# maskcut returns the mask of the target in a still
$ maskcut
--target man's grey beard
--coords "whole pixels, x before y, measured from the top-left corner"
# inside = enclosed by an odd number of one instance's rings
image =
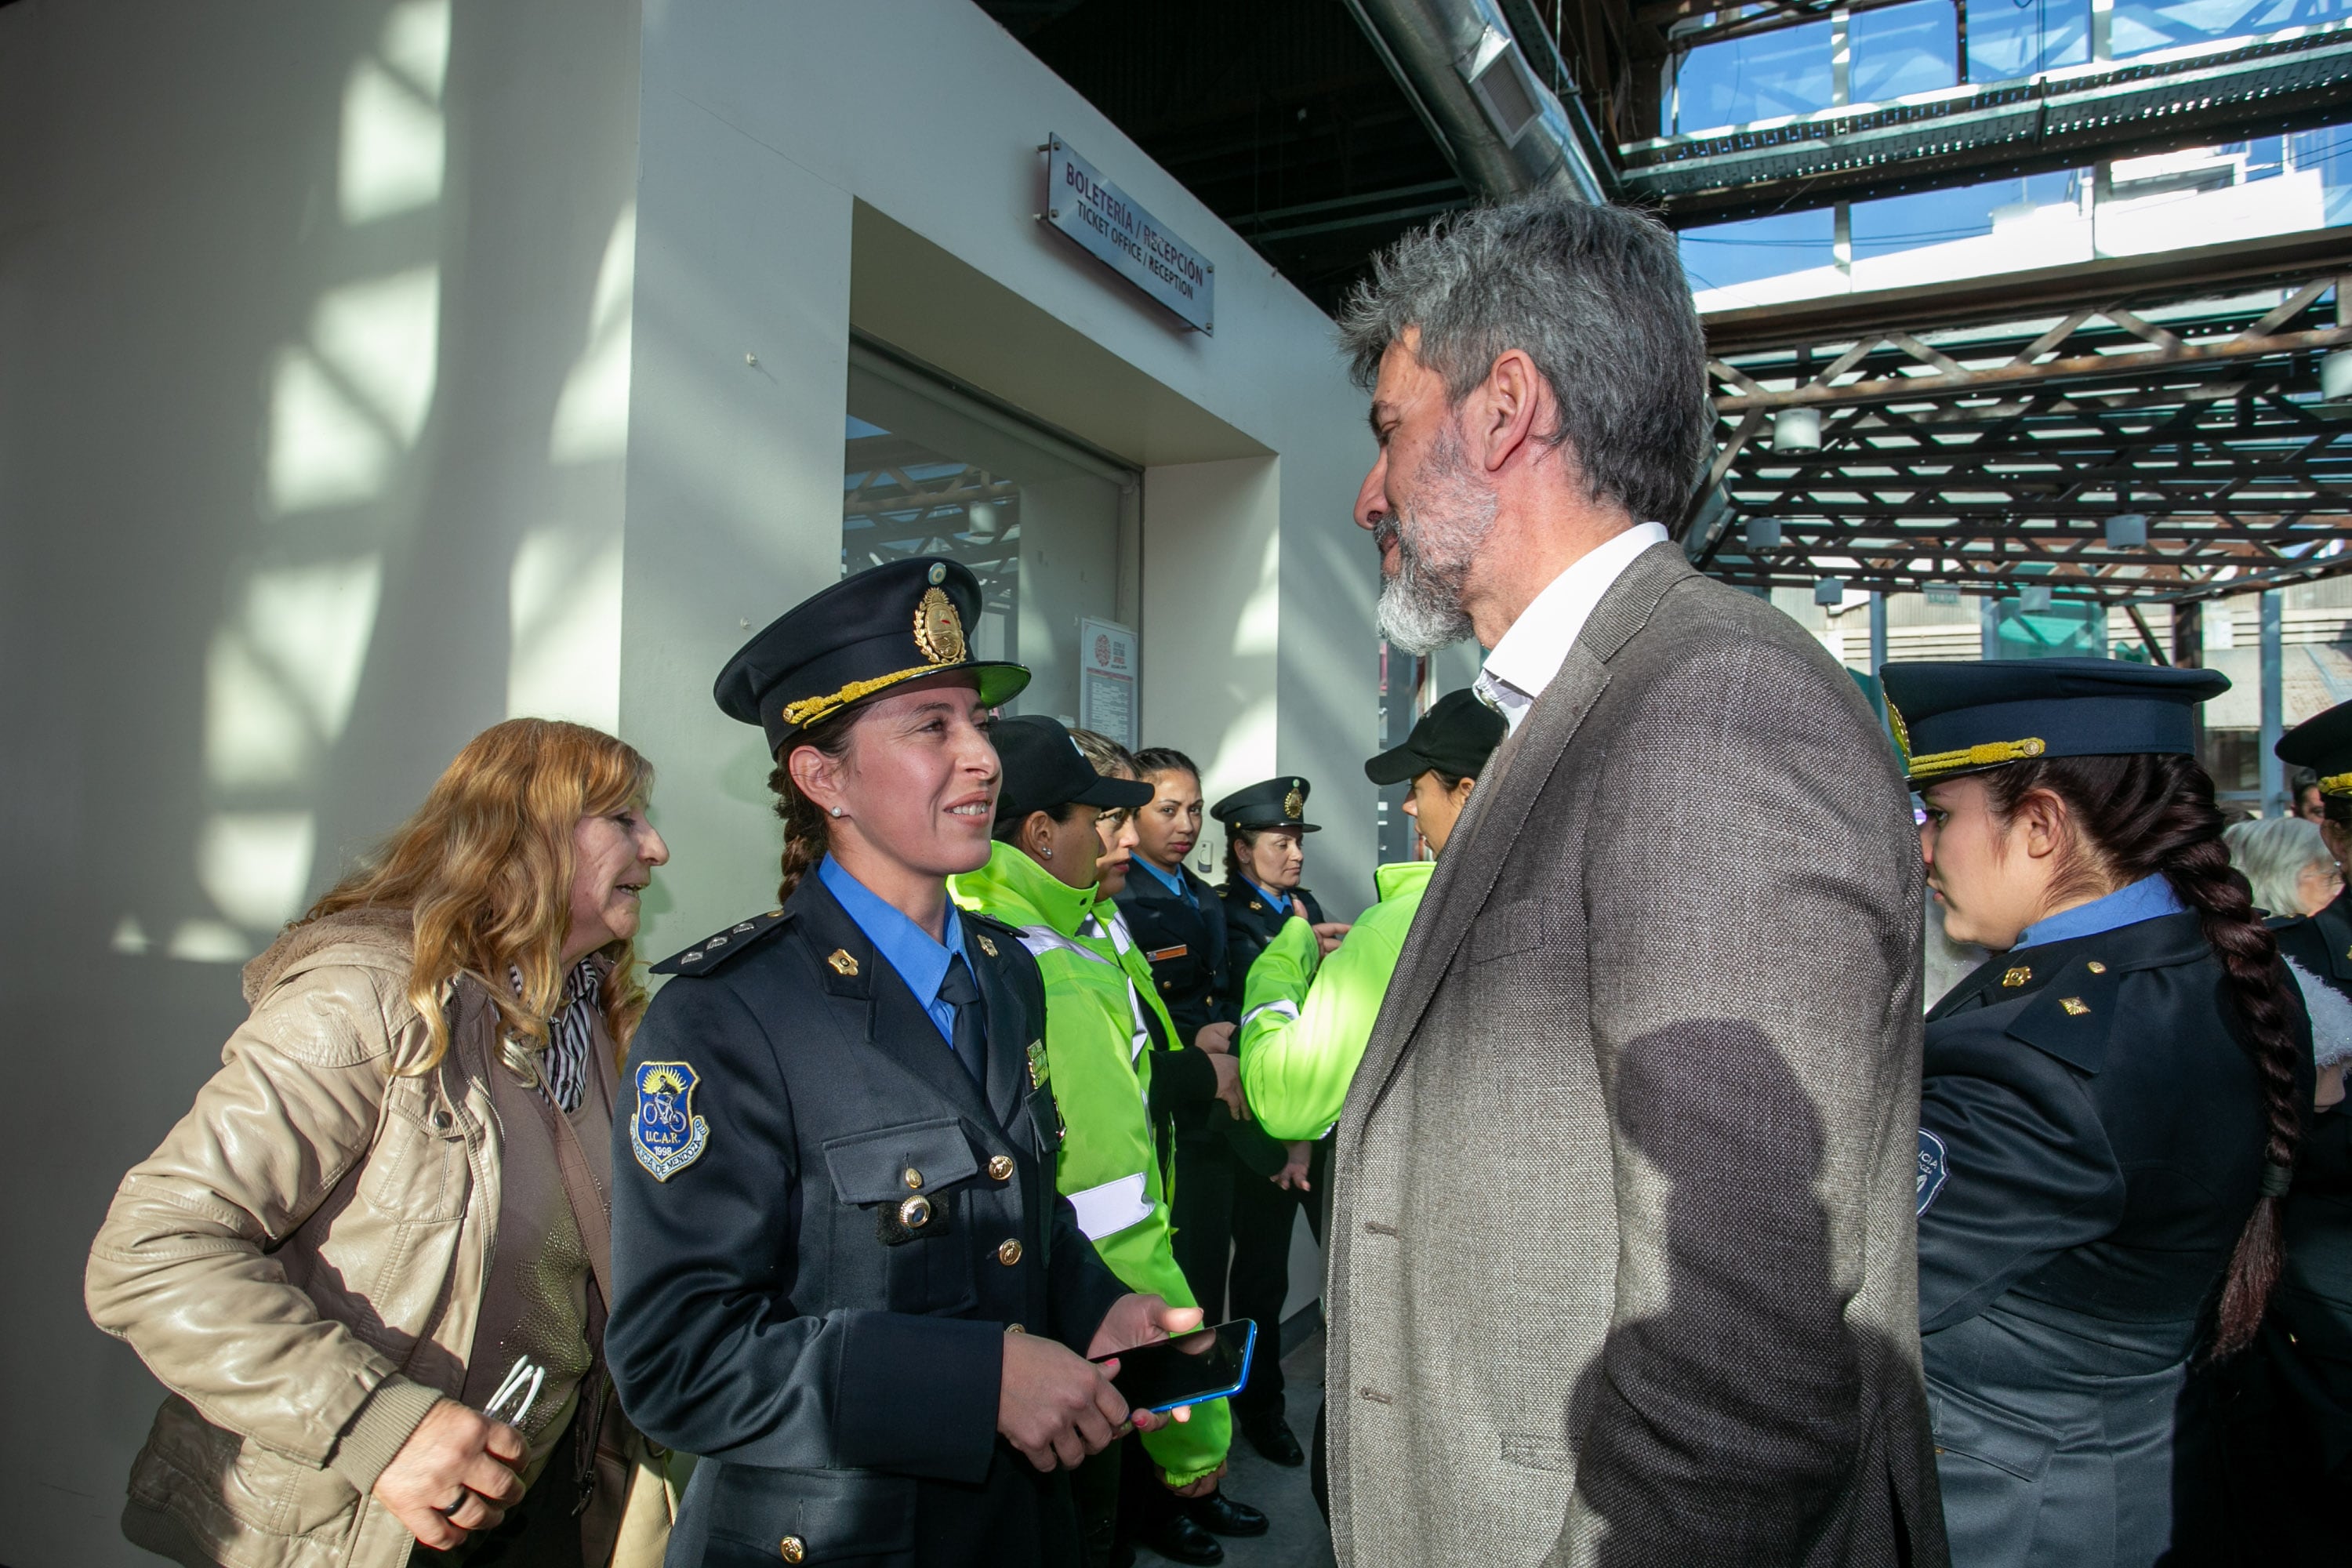
[[[1449,426],[1438,434],[1423,466],[1415,504],[1381,524],[1375,535],[1383,547],[1392,538],[1398,546],[1398,573],[1383,583],[1378,606],[1379,629],[1391,645],[1410,653],[1428,654],[1471,637],[1474,626],[1463,604],[1469,567],[1494,526],[1498,505],[1494,492],[1477,480],[1458,434]]]

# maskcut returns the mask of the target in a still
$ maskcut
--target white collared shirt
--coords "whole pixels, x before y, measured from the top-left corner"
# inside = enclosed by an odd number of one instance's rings
[[[1536,700],[1553,679],[1598,601],[1641,552],[1669,537],[1664,524],[1643,521],[1608,540],[1566,568],[1531,601],[1487,657],[1473,688],[1479,700],[1504,715],[1509,730],[1515,732]]]

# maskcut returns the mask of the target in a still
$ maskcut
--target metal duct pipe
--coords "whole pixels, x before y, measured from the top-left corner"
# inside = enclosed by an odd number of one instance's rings
[[[1552,190],[1594,205],[1608,201],[1603,184],[1559,100],[1530,68],[1496,0],[1345,0],[1349,8],[1463,180],[1485,196],[1505,202]]]

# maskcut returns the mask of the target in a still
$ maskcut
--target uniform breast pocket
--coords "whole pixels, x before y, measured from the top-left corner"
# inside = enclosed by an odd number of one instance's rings
[[[886,1128],[828,1141],[823,1148],[836,1201],[835,1220],[838,1247],[848,1252],[868,1246],[883,1253],[889,1311],[955,1315],[977,1304],[967,1215],[958,1214],[971,1200],[971,1184],[982,1166],[958,1119],[945,1118]]]

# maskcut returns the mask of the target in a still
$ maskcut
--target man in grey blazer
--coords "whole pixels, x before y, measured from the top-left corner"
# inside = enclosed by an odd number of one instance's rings
[[[1664,1568],[1722,1564],[1942,1564],[1945,1552],[1918,1356],[1914,1199],[1921,1040],[1920,855],[1892,751],[1853,681],[1813,638],[1768,605],[1696,574],[1654,520],[1679,514],[1709,440],[1702,340],[1670,233],[1623,209],[1541,203],[1476,213],[1399,244],[1342,316],[1381,447],[1355,510],[1382,551],[1382,626],[1392,641],[1423,651],[1474,634],[1491,651],[1476,687],[1511,726],[1431,881],[1338,1130],[1328,1271],[1329,1471],[1335,1543],[1342,1565],[1419,1563],[1440,1542],[1461,1563]]]

